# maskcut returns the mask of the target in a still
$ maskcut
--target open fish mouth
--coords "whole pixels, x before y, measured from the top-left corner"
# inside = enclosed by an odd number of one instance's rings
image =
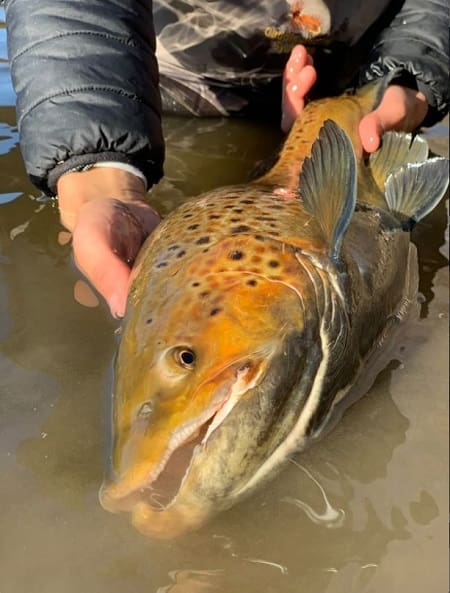
[[[121,479],[116,482],[107,483],[102,486],[99,496],[102,506],[110,512],[131,511],[135,508],[137,504],[143,502],[150,505],[153,509],[162,511],[171,505],[175,500],[184,480],[188,476],[194,457],[203,449],[211,436],[220,426],[244,393],[253,388],[259,381],[264,364],[253,375],[251,363],[246,362],[237,362],[221,370],[236,369],[234,373],[235,379],[232,385],[224,386],[214,394],[212,403],[201,415],[182,424],[170,437],[165,451],[158,463],[153,465],[145,478],[136,485],[132,479],[132,469]],[[250,381],[246,381],[249,374],[251,375]]]
[[[150,505],[153,509],[162,511],[174,501],[180,489],[184,479],[189,472],[196,448],[204,447],[208,430],[214,421],[215,413],[209,418],[189,432],[182,428],[178,432],[183,432],[183,436],[177,438],[178,442],[175,448],[169,448],[163,459],[143,483],[130,489],[126,492],[120,492],[121,488],[120,482],[113,484],[105,484],[100,491],[100,502],[105,509],[111,512],[132,511],[137,504],[142,503]]]
[[[189,472],[195,452],[204,447],[207,440],[213,431],[219,424],[216,419],[227,400],[222,405],[186,425],[181,426],[171,437],[167,450],[160,462],[149,474],[145,481],[138,485],[123,489],[121,482],[102,485],[100,493],[100,502],[105,509],[111,512],[132,511],[138,503],[146,503],[156,510],[164,510],[174,501],[180,489],[184,479]]]

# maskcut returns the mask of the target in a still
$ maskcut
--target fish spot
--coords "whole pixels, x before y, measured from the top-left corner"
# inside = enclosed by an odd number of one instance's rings
[[[209,219],[212,220],[216,220],[221,218],[220,215],[214,214],[210,215],[209,214]]]
[[[205,237],[200,237],[196,242],[196,244],[200,245],[209,243],[210,241],[210,237],[208,236],[203,236]]]
[[[248,226],[244,225],[239,225],[239,226],[231,228],[231,232],[234,234],[244,233],[249,231],[250,229]]]
[[[172,245],[168,247],[168,251],[174,251],[178,249],[179,249],[179,245],[175,244]]]
[[[220,308],[216,307],[217,308],[213,308],[210,312],[210,316],[214,316],[220,312],[221,310]]]
[[[199,296],[202,298],[205,298],[210,294],[209,291],[204,291],[202,292],[201,292]]]
[[[283,206],[279,204],[273,204],[269,205],[269,208],[275,210],[282,210],[283,208]]]
[[[244,256],[243,252],[241,251],[234,251],[229,254],[229,258],[233,260],[239,260],[243,258]]]
[[[179,258],[183,257],[186,253],[186,251],[182,250],[177,254],[177,258]]]
[[[165,261],[161,261],[163,262],[159,262],[156,266],[158,268],[162,268],[167,266],[167,262]]]
[[[257,281],[253,279],[246,281],[246,283],[247,285],[252,286],[253,286],[253,287],[257,285]]]
[[[269,266],[273,268],[277,268],[279,266],[279,262],[275,260],[270,260],[269,262]]]
[[[265,240],[264,236],[260,235],[255,235],[254,238],[255,240],[260,241],[265,241]]]
[[[198,229],[199,225],[200,224],[192,224],[187,227],[187,230],[194,230]]]
[[[192,285],[192,287],[196,287],[200,286],[200,283],[198,282],[193,282]]]
[[[245,199],[241,200],[241,203],[244,204],[253,204],[254,202],[254,200],[252,199]]]
[[[233,208],[233,211],[238,214],[241,214],[243,211],[243,209],[241,208]]]
[[[151,318],[150,318],[146,320],[146,324],[148,324],[148,325],[152,323],[153,319]]]

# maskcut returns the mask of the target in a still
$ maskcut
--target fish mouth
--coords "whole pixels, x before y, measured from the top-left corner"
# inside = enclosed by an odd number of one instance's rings
[[[195,423],[191,422],[191,426],[183,425],[172,435],[167,450],[159,464],[153,469],[143,483],[124,489],[120,481],[116,483],[104,484],[101,489],[99,496],[101,505],[110,512],[131,511],[140,503],[144,503],[156,510],[162,511],[173,503],[180,489],[184,479],[189,472],[195,453],[205,446],[206,441],[216,426],[212,428],[222,406],[210,412],[209,416],[203,415]]]
[[[201,452],[212,435],[220,426],[238,402],[241,396],[254,387],[259,381],[266,364],[260,365],[258,371],[254,373],[252,366],[244,362],[235,363],[223,370],[236,368],[234,384],[219,389],[213,398],[212,405],[198,417],[189,420],[183,424],[170,436],[165,452],[159,462],[153,465],[144,480],[137,484],[125,476],[116,482],[104,483],[100,490],[99,497],[102,507],[110,512],[131,511],[142,503],[149,506],[158,511],[163,511],[174,503],[185,479],[188,475],[195,456]]]

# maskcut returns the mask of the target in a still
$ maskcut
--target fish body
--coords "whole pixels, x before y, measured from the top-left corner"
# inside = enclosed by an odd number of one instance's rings
[[[403,134],[387,135],[383,149],[367,163],[363,158],[357,132],[359,119],[373,107],[373,90],[362,94],[311,102],[297,120],[273,169],[252,183],[220,188],[190,200],[169,215],[146,242],[136,265],[117,359],[113,405],[113,446],[110,475],[101,490],[100,501],[107,510],[131,512],[134,525],[148,535],[170,539],[202,524],[212,515],[232,505],[279,469],[289,456],[317,438],[331,422],[334,409],[345,400],[394,326],[414,303],[416,256],[409,237],[410,225],[433,208],[446,189],[445,159],[427,160],[427,143]]]

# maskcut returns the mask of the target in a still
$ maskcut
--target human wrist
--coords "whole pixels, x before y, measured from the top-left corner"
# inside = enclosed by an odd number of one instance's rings
[[[76,223],[78,213],[84,204],[96,200],[111,198],[127,202],[144,200],[146,192],[145,182],[138,176],[119,168],[109,167],[93,167],[85,171],[70,172],[60,177],[57,183],[57,190],[61,221],[66,228],[72,231]]]

